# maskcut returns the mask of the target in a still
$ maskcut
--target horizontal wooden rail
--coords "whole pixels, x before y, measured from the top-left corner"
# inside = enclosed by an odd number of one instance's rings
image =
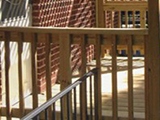
[[[130,2],[124,1],[107,1],[103,6],[104,10],[112,10],[113,12],[113,10],[117,11],[122,10],[120,11],[124,10],[123,11],[129,10],[127,11],[131,10],[130,11],[134,10],[138,10],[136,11],[141,10],[148,10],[148,2],[146,1],[128,1]]]
[[[65,34],[63,33],[70,34],[90,34],[94,35],[96,34],[115,35],[113,34],[122,35],[146,35],[148,34],[148,30],[143,28],[139,29],[141,28],[128,28],[124,29],[116,28],[110,29],[112,28],[66,28],[62,27],[64,28],[50,27],[0,27],[0,33],[3,34],[4,34],[4,31],[12,32],[16,32],[31,33],[41,33],[46,34],[44,33],[60,34]],[[1,40],[2,38],[2,36],[0,36]]]

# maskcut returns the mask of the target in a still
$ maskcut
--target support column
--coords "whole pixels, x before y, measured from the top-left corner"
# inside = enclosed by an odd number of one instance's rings
[[[146,44],[146,71],[148,74],[146,78],[147,81],[148,79],[148,88],[146,92],[148,92],[148,109],[147,116],[146,120],[160,120],[160,23],[160,17],[160,0],[148,0],[149,12],[149,39],[147,39]]]

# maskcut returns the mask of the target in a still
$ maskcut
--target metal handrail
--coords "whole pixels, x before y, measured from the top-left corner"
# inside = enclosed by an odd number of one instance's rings
[[[40,114],[42,112],[48,108],[55,103],[55,102],[63,97],[72,90],[79,85],[84,81],[87,80],[85,79],[91,76],[96,74],[95,73],[98,71],[98,68],[95,68],[93,69],[89,72],[84,75],[79,79],[70,85],[61,92],[56,95],[52,98],[50,99],[39,107],[34,110],[22,118],[20,119],[23,120],[29,120],[34,118]]]

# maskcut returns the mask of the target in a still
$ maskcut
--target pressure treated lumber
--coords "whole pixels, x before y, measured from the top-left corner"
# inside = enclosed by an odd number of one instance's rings
[[[149,38],[146,42],[146,59],[148,62],[147,68],[146,69],[148,72],[148,78],[146,79],[149,79],[149,98],[149,118],[146,119],[149,120],[160,120],[160,73],[159,75],[160,71],[160,5],[160,0],[148,0],[149,14]]]

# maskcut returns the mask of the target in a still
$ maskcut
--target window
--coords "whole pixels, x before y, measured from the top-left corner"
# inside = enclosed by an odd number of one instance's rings
[[[25,10],[26,6],[26,0],[2,0],[2,4],[1,9],[2,13],[2,17],[1,21],[2,21],[15,18],[16,20],[19,16],[19,18],[25,17],[26,13],[26,8]]]

